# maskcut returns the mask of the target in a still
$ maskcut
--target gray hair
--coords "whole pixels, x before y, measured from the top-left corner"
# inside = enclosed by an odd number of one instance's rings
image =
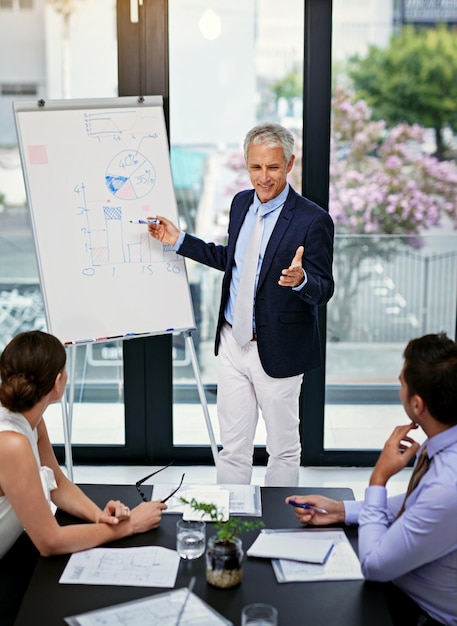
[[[294,138],[291,132],[284,127],[276,123],[265,122],[257,125],[247,133],[244,142],[244,152],[245,160],[247,160],[248,150],[251,144],[257,145],[264,144],[270,147],[281,147],[283,151],[286,163],[288,164],[293,154],[294,146]]]

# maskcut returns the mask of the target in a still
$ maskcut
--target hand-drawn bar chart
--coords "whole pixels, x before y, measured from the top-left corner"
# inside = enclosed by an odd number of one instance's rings
[[[143,232],[138,233],[139,229],[123,219],[122,207],[103,206],[104,228],[98,229],[91,229],[89,213],[87,233],[93,267],[106,265],[139,263],[146,264],[169,262],[182,263],[182,259],[168,246],[158,245],[149,235],[144,226],[142,228]],[[124,232],[135,229],[135,233],[133,237]],[[173,272],[178,274],[179,268]]]

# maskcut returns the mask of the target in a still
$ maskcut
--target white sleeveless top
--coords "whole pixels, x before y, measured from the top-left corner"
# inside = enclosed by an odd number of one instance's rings
[[[40,461],[37,443],[37,429],[32,429],[29,423],[23,415],[9,411],[0,405],[0,432],[5,431],[12,431],[25,435],[29,441],[36,459],[39,468],[41,480],[45,496],[49,504],[51,504],[50,492],[57,487],[53,471],[48,466],[40,466]],[[6,496],[0,496],[0,558],[2,558],[22,533],[23,529]]]

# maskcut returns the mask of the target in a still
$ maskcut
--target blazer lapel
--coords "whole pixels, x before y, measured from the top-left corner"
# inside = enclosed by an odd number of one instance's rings
[[[230,235],[229,240],[229,246],[227,252],[228,267],[231,267],[234,258],[236,243],[238,239],[239,233],[245,219],[247,213],[252,203],[254,191],[245,194],[236,205],[234,205],[231,218],[233,223],[233,230]]]
[[[284,235],[291,223],[293,218],[293,212],[296,202],[296,192],[291,188],[285,203],[274,228],[267,246],[260,273],[257,290],[259,289],[269,270],[273,259]]]

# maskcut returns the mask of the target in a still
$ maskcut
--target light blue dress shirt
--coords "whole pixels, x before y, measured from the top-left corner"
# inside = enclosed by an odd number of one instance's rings
[[[234,262],[230,287],[230,292],[229,297],[225,311],[225,319],[231,324],[233,323],[235,304],[239,286],[243,263],[250,237],[259,211],[263,217],[264,225],[256,274],[255,283],[255,293],[256,291],[261,268],[266,248],[272,232],[289,193],[289,186],[287,183],[284,190],[277,196],[266,204],[261,203],[256,193],[254,195],[253,201],[247,213],[236,243]],[[253,312],[253,328],[255,331],[255,326],[254,311]]]
[[[449,626],[457,626],[457,426],[453,426],[424,442],[431,462],[428,470],[406,501],[404,514],[395,519],[403,501],[404,494],[388,498],[386,487],[370,486],[366,489],[364,502],[344,501],[346,523],[359,523],[359,555],[364,576],[369,580],[382,581],[392,581],[412,598],[424,610],[435,619]]]

